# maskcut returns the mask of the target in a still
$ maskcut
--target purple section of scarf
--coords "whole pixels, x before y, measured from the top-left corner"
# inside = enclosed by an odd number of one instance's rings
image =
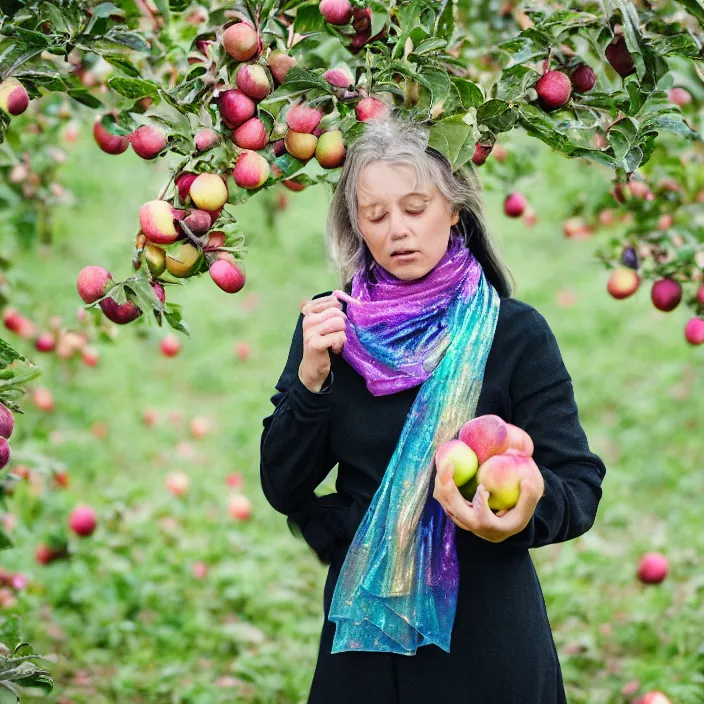
[[[375,396],[392,394],[421,384],[429,377],[442,355],[443,345],[448,344],[445,314],[458,294],[467,297],[476,285],[480,267],[461,235],[452,230],[447,250],[436,266],[423,277],[408,281],[400,279],[378,265],[374,265],[373,277],[368,267],[363,267],[352,279],[351,297],[337,290],[335,294],[347,302],[346,342],[341,355],[366,381],[367,388]]]

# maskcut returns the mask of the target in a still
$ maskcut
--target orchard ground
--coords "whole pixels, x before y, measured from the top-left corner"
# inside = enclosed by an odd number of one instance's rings
[[[338,285],[325,265],[322,235],[328,195],[321,187],[285,195],[289,204],[268,230],[263,193],[236,211],[248,236],[247,283],[243,291],[228,297],[206,276],[167,290],[168,299],[182,304],[193,335],[173,359],[159,354],[159,340],[172,331],[121,327],[115,345],[102,344],[98,366],[73,365],[35,351],[10,332],[7,337],[46,369],[39,383],[55,393],[56,411],[40,412],[27,397],[13,440],[13,463],[32,465],[33,452],[56,458],[67,466],[69,486],[19,484],[10,506],[19,520],[11,534],[17,547],[1,555],[4,567],[29,575],[16,609],[23,617],[24,636],[40,653],[57,655],[49,667],[57,683],[53,694],[26,698],[32,702],[305,703],[315,663],[322,617],[322,592],[326,571],[305,543],[296,540],[260,492],[258,458],[262,419],[272,411],[270,399],[285,362],[301,300]],[[535,180],[521,188],[540,217],[532,229],[502,214],[503,192],[487,193],[491,225],[518,280],[516,297],[537,307],[555,331],[575,387],[580,416],[594,451],[604,458],[608,470],[596,526],[580,539],[534,551],[571,704],[610,704],[631,700],[621,690],[639,694],[659,688],[678,704],[697,704],[703,700],[703,645],[704,471],[704,350],[683,342],[684,309],[665,314],[653,309],[646,286],[628,300],[616,301],[606,293],[607,272],[592,256],[599,238],[567,241],[561,225],[579,192],[604,184],[597,172],[543,150]],[[128,275],[140,204],[154,197],[167,174],[163,164],[146,163],[130,152],[112,157],[100,152],[87,132],[63,166],[65,182],[78,196],[79,207],[58,212],[54,246],[46,253],[27,252],[15,270],[35,273],[13,304],[40,325],[57,313],[72,322],[81,303],[74,287],[79,270],[90,263],[107,267],[119,281]],[[81,502],[96,508],[99,526],[90,538],[69,537],[73,556],[42,567],[33,560],[37,543],[53,527],[67,527],[69,512]],[[638,559],[648,551],[666,553],[671,573],[660,585],[642,585],[636,577]],[[228,496],[242,491],[254,504],[251,519],[239,521],[228,514]],[[166,489],[170,472],[186,472],[191,482],[180,498]],[[188,428],[195,415],[211,419],[214,431],[197,439]],[[242,489],[229,487],[225,477],[240,471]],[[252,352],[244,362],[234,351],[244,341]],[[154,408],[159,420],[149,428],[142,414]],[[334,471],[318,491],[334,491]]]

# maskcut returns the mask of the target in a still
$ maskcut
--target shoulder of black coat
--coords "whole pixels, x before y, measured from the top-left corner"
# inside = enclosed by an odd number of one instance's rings
[[[507,327],[514,331],[519,330],[523,330],[540,329],[547,325],[547,322],[542,314],[533,306],[516,298],[511,297],[501,299],[500,304],[498,326]]]

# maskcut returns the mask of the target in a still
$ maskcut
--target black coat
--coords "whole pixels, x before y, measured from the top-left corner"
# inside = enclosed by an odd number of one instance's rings
[[[501,543],[491,543],[458,526],[456,542],[460,573],[460,586],[449,654],[434,645],[421,646],[413,656],[366,652],[330,653],[336,624],[327,619],[334,587],[349,544],[384,474],[419,386],[391,395],[374,397],[367,389],[363,378],[338,355],[332,354],[332,370],[319,394],[308,390],[297,377],[302,354],[302,314],[297,322],[287,362],[271,400],[276,410],[264,420],[261,442],[261,481],[264,494],[274,509],[287,516],[290,528],[303,536],[328,568],[323,601],[325,615],[309,704],[502,704],[563,704],[566,700],[561,671],[539,580],[528,549],[579,537],[594,524],[606,469],[601,459],[591,452],[578,416],[571,378],[567,372],[555,337],[544,317],[530,305],[512,298],[502,299],[493,345],[489,354],[476,415],[495,414],[527,431],[535,444],[534,459],[544,476],[545,490],[526,529]],[[317,498],[313,492],[339,462],[336,493]]]

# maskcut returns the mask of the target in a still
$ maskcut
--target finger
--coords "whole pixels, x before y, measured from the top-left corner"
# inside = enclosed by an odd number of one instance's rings
[[[482,527],[496,527],[496,517],[493,513],[488,504],[488,501],[490,494],[482,484],[479,484],[473,500],[473,503],[477,519]]]
[[[305,315],[307,315],[312,312],[319,312],[331,307],[342,308],[342,304],[335,295],[328,296],[316,299],[312,299],[304,303],[300,311]]]
[[[496,517],[501,517],[507,513],[508,509],[503,509],[495,513]]]
[[[302,325],[303,330],[305,331],[327,320],[334,318],[338,318],[347,323],[347,316],[340,310],[334,307],[329,307],[319,312],[310,312],[303,318]]]
[[[335,341],[330,348],[335,354],[339,354],[342,350],[346,342],[346,334],[343,330],[343,332],[334,333],[326,337],[332,337]]]

